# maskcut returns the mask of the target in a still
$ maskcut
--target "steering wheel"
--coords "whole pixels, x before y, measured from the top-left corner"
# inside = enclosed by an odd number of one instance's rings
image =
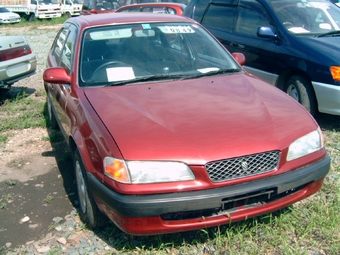
[[[103,77],[106,78],[106,69],[112,67],[121,66],[125,66],[127,65],[123,62],[119,61],[110,61],[103,64],[96,68],[92,75],[92,80],[96,81],[100,81]],[[97,75],[99,80],[96,79]],[[106,79],[105,81],[107,81]]]

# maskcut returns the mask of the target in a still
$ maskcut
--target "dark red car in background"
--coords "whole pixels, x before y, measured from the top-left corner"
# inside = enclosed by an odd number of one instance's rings
[[[103,225],[108,216],[121,230],[134,235],[147,235],[191,230],[221,225],[268,213],[290,205],[311,195],[319,190],[330,167],[330,159],[326,153],[320,128],[310,114],[296,101],[278,89],[247,73],[240,65],[245,63],[244,55],[237,53],[231,54],[200,24],[183,16],[145,13],[118,13],[82,16],[68,19],[58,33],[49,53],[44,78],[49,114],[52,127],[61,129],[74,158],[75,181],[77,185],[80,217],[91,229]]]
[[[147,12],[156,13],[169,14],[182,15],[185,9],[186,5],[179,3],[164,2],[161,2],[157,3],[148,3],[132,4],[123,6],[119,8],[116,12]]]

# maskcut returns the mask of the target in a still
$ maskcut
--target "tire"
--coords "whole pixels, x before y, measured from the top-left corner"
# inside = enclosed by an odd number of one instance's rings
[[[305,107],[305,108],[311,115],[315,115],[317,106],[315,95],[311,84],[307,79],[302,76],[298,75],[293,75],[295,76],[290,77],[287,83],[285,90],[285,92]]]
[[[47,105],[49,121],[49,126],[53,129],[58,129],[59,127],[54,113],[52,107],[51,100],[49,95],[47,95]]]
[[[5,94],[10,90],[11,86],[12,85],[7,85],[7,87],[4,87],[0,88],[0,95],[4,95]]]
[[[32,22],[36,20],[36,17],[34,13],[29,16],[28,21]]]
[[[79,204],[79,214],[81,219],[89,228],[94,229],[102,227],[107,224],[107,219],[99,210],[93,198],[88,184],[87,173],[84,166],[78,151],[76,151],[74,158],[74,168],[77,187],[78,198]]]

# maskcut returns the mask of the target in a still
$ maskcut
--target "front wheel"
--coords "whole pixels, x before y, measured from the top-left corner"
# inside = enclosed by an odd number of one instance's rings
[[[311,115],[315,115],[317,105],[316,104],[316,100],[315,96],[314,91],[311,84],[307,79],[302,76],[298,75],[293,75],[295,76],[290,77],[287,83],[286,88],[286,93],[289,95],[305,107],[307,111],[309,111]]]
[[[104,226],[107,221],[107,219],[99,210],[93,198],[88,184],[87,173],[84,166],[79,153],[77,150],[74,157],[74,167],[76,180],[78,197],[79,205],[79,214],[81,219],[89,228],[93,229],[98,228]]]
[[[53,112],[51,100],[49,95],[47,95],[47,106],[49,121],[50,127],[53,129],[57,129],[59,128],[54,112]]]

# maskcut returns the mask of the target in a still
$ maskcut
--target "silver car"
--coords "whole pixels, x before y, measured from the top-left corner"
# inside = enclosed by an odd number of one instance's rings
[[[17,23],[21,21],[21,18],[19,14],[13,12],[2,6],[0,6],[0,24]]]
[[[0,93],[9,90],[12,84],[22,79],[35,74],[36,68],[37,63],[35,54],[32,51],[29,45],[26,41],[24,37],[20,36],[0,36]]]

